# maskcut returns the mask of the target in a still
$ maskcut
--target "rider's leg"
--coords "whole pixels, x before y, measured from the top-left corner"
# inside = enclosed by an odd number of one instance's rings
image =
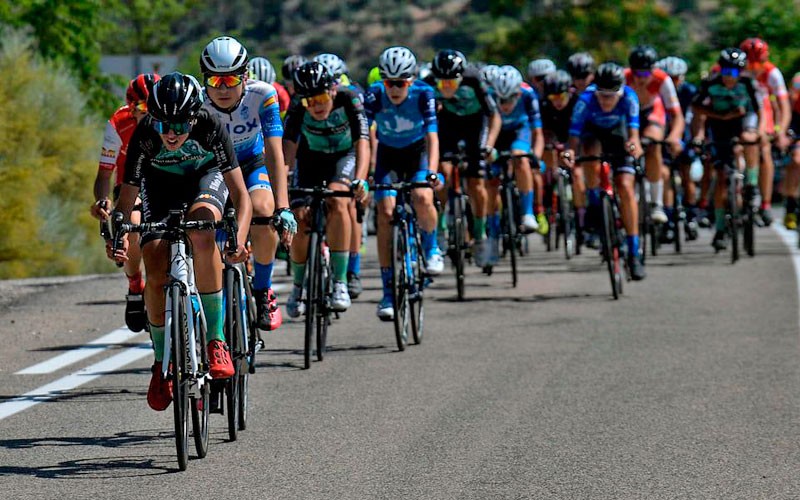
[[[662,148],[660,144],[652,144],[647,148],[646,155],[646,177],[650,184],[650,201],[654,206],[652,214],[654,222],[663,222],[666,217],[663,211],[664,201],[664,183],[662,173],[663,165]],[[664,138],[664,130],[661,126],[651,123],[643,130],[643,137],[648,137],[656,141],[662,141]]]
[[[351,239],[351,224],[349,208],[350,198],[329,198],[327,202],[326,231],[328,244],[331,251],[331,264],[334,281],[346,283],[346,279]],[[331,182],[328,187],[335,191],[350,191],[349,186],[339,182]]]

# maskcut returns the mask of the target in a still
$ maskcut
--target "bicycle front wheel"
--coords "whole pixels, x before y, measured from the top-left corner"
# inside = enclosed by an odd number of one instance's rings
[[[422,248],[421,237],[418,231],[414,230],[412,235],[409,236],[409,246],[411,261],[411,275],[409,281],[412,288],[412,292],[410,298],[410,313],[411,327],[414,343],[418,345],[422,341],[424,330],[424,296],[423,291],[425,283],[425,278],[422,272],[422,266],[423,252]]]
[[[238,437],[239,390],[238,377],[241,372],[240,362],[243,358],[242,348],[243,343],[240,339],[240,331],[241,323],[239,311],[239,282],[234,269],[226,268],[225,275],[225,332],[226,340],[229,346],[235,372],[233,377],[225,381],[226,411],[229,437],[229,441],[236,441]]]
[[[737,172],[729,172],[728,186],[727,215],[726,213],[731,239],[731,264],[736,263],[739,258],[739,227],[741,223],[740,217],[738,211],[737,197],[738,189]]]
[[[454,259],[458,301],[464,300],[465,292],[465,262],[466,240],[466,230],[464,210],[464,199],[459,196],[453,201],[453,215],[454,225],[453,229],[454,237]]]
[[[305,330],[304,353],[304,368],[309,369],[311,365],[311,359],[312,353],[318,302],[318,298],[320,294],[318,287],[319,280],[317,275],[318,271],[319,249],[319,234],[312,232],[309,239],[309,244],[308,259],[306,265],[307,273],[305,307]]]
[[[327,346],[327,331],[330,320],[330,314],[328,302],[332,294],[332,285],[330,264],[324,257],[317,260],[317,270],[316,274],[318,281],[316,289],[320,292],[316,312],[316,355],[318,361],[323,361]],[[322,250],[320,247],[320,256]]]
[[[407,269],[406,265],[407,251],[407,239],[404,221],[400,221],[392,228],[392,282],[394,317],[394,323],[397,346],[400,351],[404,351],[408,340],[409,312],[409,298],[407,292]]]
[[[516,206],[514,202],[513,190],[508,185],[504,190],[503,206],[505,226],[504,237],[510,256],[510,260],[512,280],[512,286],[516,287],[518,283],[517,255],[518,247],[518,228],[514,212]]]
[[[641,262],[645,264],[648,246],[648,240],[650,233],[650,206],[647,200],[647,195],[644,176],[637,178],[636,185],[638,192],[638,212],[639,216],[640,254]]]
[[[620,279],[618,279],[620,263],[619,260],[619,249],[616,243],[616,223],[611,202],[608,196],[603,196],[602,205],[603,230],[601,235],[603,248],[604,259],[607,265],[613,296],[615,300],[619,298]]]
[[[188,326],[183,292],[180,284],[176,283],[170,287],[168,299],[171,306],[171,327],[169,332],[171,341],[172,381],[173,411],[177,457],[180,470],[186,471],[188,463],[188,451],[189,429],[188,419],[189,411],[187,356],[186,347],[186,339],[188,335]]]
[[[571,204],[567,198],[566,191],[565,180],[563,176],[558,174],[557,187],[559,214],[559,222],[564,241],[565,259],[570,260],[574,251],[574,234],[572,224],[572,217]]]
[[[195,335],[196,339],[195,346],[199,365],[197,377],[192,377],[192,382],[196,387],[196,391],[191,397],[191,412],[195,447],[199,458],[205,458],[208,450],[209,429],[208,425],[211,385],[205,377],[209,369],[208,357],[206,348],[207,342],[206,328],[199,319],[195,323]]]

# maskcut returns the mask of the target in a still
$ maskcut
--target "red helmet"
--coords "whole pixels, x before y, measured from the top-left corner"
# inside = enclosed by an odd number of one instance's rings
[[[129,105],[137,102],[146,102],[150,91],[155,83],[160,79],[160,75],[153,73],[146,73],[138,75],[133,79],[130,82],[126,92],[126,100]]]
[[[760,38],[748,38],[741,43],[740,48],[742,50],[747,54],[748,61],[753,62],[764,62],[768,60],[769,52],[768,44]]]

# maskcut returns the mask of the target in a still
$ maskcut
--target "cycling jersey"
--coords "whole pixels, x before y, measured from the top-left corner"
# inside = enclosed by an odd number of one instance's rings
[[[569,137],[569,129],[574,106],[578,99],[578,95],[574,92],[570,92],[569,102],[563,109],[559,110],[547,99],[541,100],[540,111],[543,131],[548,141],[554,142],[566,143]]]
[[[457,117],[462,117],[480,114],[490,116],[497,112],[496,102],[490,94],[478,71],[470,68],[463,72],[460,84],[453,97],[448,99],[443,97],[437,87],[435,93],[437,100],[441,103],[440,120],[444,120],[448,114]]]
[[[272,85],[275,89],[277,93],[281,119],[283,119],[290,106],[291,97],[285,87],[278,82],[274,82]]]
[[[396,148],[402,148],[424,139],[428,133],[434,133],[438,132],[436,112],[436,103],[433,89],[428,85],[416,79],[408,88],[408,96],[401,104],[395,105],[389,100],[382,82],[374,83],[366,93],[364,107],[370,124],[374,121],[377,125],[377,137],[380,143]]]
[[[788,90],[786,86],[784,78],[780,70],[772,62],[766,62],[763,69],[756,78],[757,93],[762,101],[764,125],[766,132],[770,134],[774,133],[775,118],[772,104],[770,99],[770,95],[780,98],[788,95]]]
[[[286,118],[284,135],[285,139],[299,144],[298,156],[307,150],[318,153],[335,154],[349,151],[359,139],[369,140],[369,131],[361,100],[355,93],[345,88],[339,88],[333,100],[333,108],[327,119],[319,121],[314,119],[306,110],[299,99],[293,101]]]
[[[680,104],[674,84],[671,78],[667,73],[662,70],[657,68],[653,69],[650,80],[643,92],[634,87],[634,72],[629,68],[625,68],[625,75],[627,85],[636,90],[639,100],[641,109],[645,109],[653,106],[654,97],[660,96],[665,110],[669,112],[680,112]]]
[[[604,112],[601,108],[594,91],[587,90],[582,93],[575,104],[569,131],[569,136],[580,137],[587,126],[609,130],[621,127],[633,129],[639,129],[639,103],[637,95],[632,88],[625,86],[622,95],[614,108],[608,112]]]
[[[683,82],[678,86],[676,90],[683,114],[685,115],[689,112],[692,101],[698,90],[694,84],[687,82]],[[687,116],[687,122],[691,121]]]
[[[502,130],[515,130],[525,126],[533,129],[542,127],[541,113],[540,115],[538,96],[535,90],[531,89],[521,88],[521,93],[514,108],[510,113],[506,114],[501,111],[502,125]]]
[[[692,102],[693,106],[698,106],[719,114],[725,114],[735,111],[739,108],[744,108],[748,114],[759,111],[762,102],[757,95],[757,90],[754,80],[747,76],[741,76],[733,87],[729,89],[723,83],[722,76],[717,72],[702,82],[700,89]],[[719,121],[720,120],[709,118],[709,121]]]
[[[257,164],[262,163],[265,139],[272,137],[281,137],[283,133],[283,128],[280,117],[280,106],[276,89],[272,85],[256,80],[248,80],[239,103],[230,110],[224,110],[217,108],[204,90],[205,98],[203,107],[211,113],[217,116],[225,128],[233,142],[236,154],[240,164],[247,165],[252,162]]]
[[[119,108],[108,121],[105,129],[104,138],[99,161],[99,168],[102,170],[112,171],[116,169],[115,182],[115,186],[121,185],[124,179],[125,165],[129,141],[138,123],[132,113],[132,109],[128,104]]]

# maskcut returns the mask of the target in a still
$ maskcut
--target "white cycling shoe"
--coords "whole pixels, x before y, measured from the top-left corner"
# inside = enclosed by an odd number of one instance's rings
[[[299,318],[305,311],[305,305],[302,299],[302,287],[294,285],[292,291],[287,299],[286,308],[288,316],[292,318]]]
[[[524,232],[528,233],[532,233],[539,230],[539,225],[534,215],[532,214],[527,214],[522,216],[521,222],[521,226]]]
[[[347,286],[347,283],[342,281],[336,281],[334,284],[334,288],[331,301],[331,309],[336,312],[344,312],[351,306],[351,300]]]
[[[440,251],[438,247],[432,251],[426,262],[426,271],[428,275],[435,276],[440,275],[444,269],[444,260]]]
[[[391,297],[383,297],[377,307],[376,313],[378,318],[383,321],[394,321],[394,311]]]

